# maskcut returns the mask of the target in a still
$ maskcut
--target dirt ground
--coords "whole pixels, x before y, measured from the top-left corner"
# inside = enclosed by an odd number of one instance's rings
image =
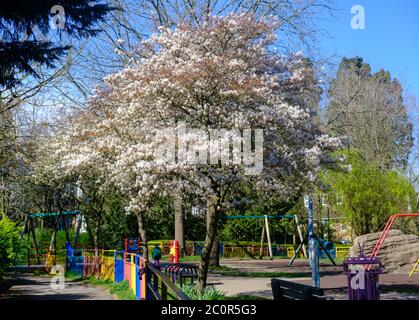
[[[288,267],[289,260],[282,259],[270,260],[228,259],[222,259],[221,265],[226,266],[240,272],[281,272],[299,274],[301,273],[301,277],[283,278],[285,280],[311,285],[311,275],[307,260],[296,260],[291,267]],[[272,299],[270,282],[270,278],[242,277],[229,276],[212,273],[210,274],[208,283],[225,292],[228,296],[245,295],[257,296]],[[382,274],[380,277],[381,299],[386,300],[419,300],[419,275],[417,274],[409,278],[407,274]],[[325,294],[332,297],[337,300],[346,299],[347,295],[347,281],[346,276],[342,274],[342,265],[335,266],[329,263],[322,263],[320,267],[321,273],[321,287],[325,289]]]

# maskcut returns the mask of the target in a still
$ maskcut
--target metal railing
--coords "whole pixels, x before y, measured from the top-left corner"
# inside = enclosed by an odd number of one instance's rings
[[[168,296],[175,300],[191,300],[184,292],[171,281],[170,277],[155,268],[149,263],[147,265],[147,270],[146,274],[147,278],[147,300],[168,300]],[[169,288],[172,291],[173,295],[169,292]]]

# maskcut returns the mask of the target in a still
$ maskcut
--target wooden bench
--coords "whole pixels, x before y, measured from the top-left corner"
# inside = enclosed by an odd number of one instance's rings
[[[320,288],[310,286],[298,283],[277,279],[271,279],[272,292],[274,300],[326,300],[331,299],[324,296],[324,290]]]

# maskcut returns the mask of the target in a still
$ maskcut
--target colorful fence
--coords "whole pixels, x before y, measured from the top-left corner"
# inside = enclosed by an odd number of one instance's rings
[[[100,277],[103,279],[108,280],[115,281],[115,254],[116,250],[102,250],[102,255],[101,270]]]
[[[126,253],[122,251],[110,250],[97,250],[82,250],[82,252],[75,251],[72,256],[67,256],[66,261],[66,271],[79,274],[85,277],[92,276],[115,282],[126,280],[138,300],[146,299],[146,281],[145,270],[146,266],[145,261],[141,255],[136,253]],[[144,276],[139,275],[144,274]]]

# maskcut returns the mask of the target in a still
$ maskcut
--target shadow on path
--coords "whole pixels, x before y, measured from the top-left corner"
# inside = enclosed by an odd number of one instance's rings
[[[65,282],[64,288],[55,290],[51,284],[52,277],[45,275],[37,276],[29,274],[20,274],[13,277],[9,276],[5,281],[0,284],[0,300],[114,300],[113,296],[105,291],[103,288],[96,287],[79,281]]]

